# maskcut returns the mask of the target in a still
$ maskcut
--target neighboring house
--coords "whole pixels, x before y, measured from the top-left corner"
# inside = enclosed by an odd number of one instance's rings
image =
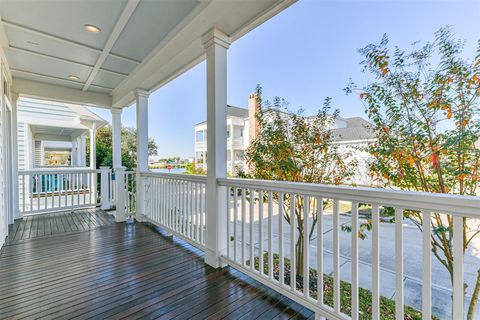
[[[18,170],[31,170],[35,168],[54,167],[86,167],[87,161],[86,139],[101,127],[107,124],[107,122],[84,106],[24,98],[20,98],[17,103],[18,113]]]
[[[248,169],[245,162],[245,152],[252,141],[258,132],[258,126],[256,123],[255,115],[259,108],[255,94],[250,94],[248,102],[248,109],[231,106],[227,106],[227,169],[231,174],[236,175],[239,171]],[[360,117],[342,118],[338,116],[333,123],[332,130],[334,143],[340,146],[340,150],[346,152],[351,151],[358,163],[358,170],[350,182],[360,185],[372,185],[373,183],[368,173],[368,164],[372,157],[364,150],[368,143],[375,141],[375,135],[369,122]],[[207,125],[205,121],[194,126],[195,134],[195,163],[206,170],[207,144]]]
[[[227,105],[227,168],[230,173],[234,173],[245,169],[245,160],[244,155],[245,151],[248,146],[248,134],[246,134],[246,124],[248,127],[248,110],[243,108]],[[207,125],[205,121],[195,125],[195,162],[197,166],[206,169],[207,145]]]

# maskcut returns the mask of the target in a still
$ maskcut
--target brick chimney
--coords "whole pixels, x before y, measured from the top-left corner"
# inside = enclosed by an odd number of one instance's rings
[[[260,126],[256,118],[256,114],[260,111],[261,105],[260,106],[260,101],[257,94],[253,93],[249,95],[248,106],[249,129],[249,142],[253,141],[257,136],[258,135],[260,130]]]

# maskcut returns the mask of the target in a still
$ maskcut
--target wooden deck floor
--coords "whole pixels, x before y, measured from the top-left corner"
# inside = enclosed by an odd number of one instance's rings
[[[101,210],[97,210],[93,209],[84,209],[78,210],[73,213],[69,211],[27,216],[23,219],[17,221],[10,227],[8,240],[9,242],[47,236],[84,231],[88,231],[99,227],[111,225],[115,223],[113,217]]]
[[[0,319],[139,319],[296,319],[313,318],[313,313],[233,269],[227,268],[219,271],[205,265],[200,251],[186,244],[164,237],[152,228],[140,223],[113,223],[111,217],[101,211],[79,211],[81,212],[32,217],[26,221],[17,221],[13,227],[15,232],[0,256]],[[38,230],[46,230],[50,224],[50,232]],[[76,229],[69,224],[75,223]],[[22,235],[17,237],[21,229]]]

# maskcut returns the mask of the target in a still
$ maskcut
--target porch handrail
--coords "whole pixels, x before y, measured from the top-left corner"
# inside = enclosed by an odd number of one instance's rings
[[[188,181],[206,183],[207,179],[208,178],[204,175],[184,174],[167,173],[157,172],[153,172],[150,171],[146,172],[141,172],[142,175],[146,176],[157,177],[170,178],[184,180]]]
[[[32,174],[49,174],[70,173],[100,173],[101,171],[100,169],[82,168],[73,168],[59,167],[58,169],[46,168],[39,168],[27,170],[20,170],[18,171],[19,175],[21,174],[25,175]]]
[[[397,207],[417,208],[427,210],[436,211],[447,214],[458,215],[466,215],[473,218],[480,217],[480,196],[470,196],[446,194],[383,189],[377,188],[346,186],[318,184],[312,183],[294,182],[252,179],[226,178],[216,180],[220,186],[233,187],[249,189],[267,189],[274,192],[291,193],[292,192],[310,196],[321,196],[325,198],[329,198],[366,203],[380,203]]]

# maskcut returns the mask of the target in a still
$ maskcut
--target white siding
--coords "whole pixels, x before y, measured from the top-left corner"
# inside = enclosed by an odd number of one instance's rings
[[[18,100],[18,118],[27,117],[34,117],[37,119],[41,118],[48,119],[49,121],[53,120],[64,121],[72,121],[77,122],[78,116],[73,110],[65,106],[52,102],[43,102],[41,101],[22,98]]]
[[[27,167],[25,154],[26,148],[26,127],[24,123],[18,122],[17,125],[17,130],[18,136],[17,134],[18,166],[18,170],[26,170],[26,165]]]

